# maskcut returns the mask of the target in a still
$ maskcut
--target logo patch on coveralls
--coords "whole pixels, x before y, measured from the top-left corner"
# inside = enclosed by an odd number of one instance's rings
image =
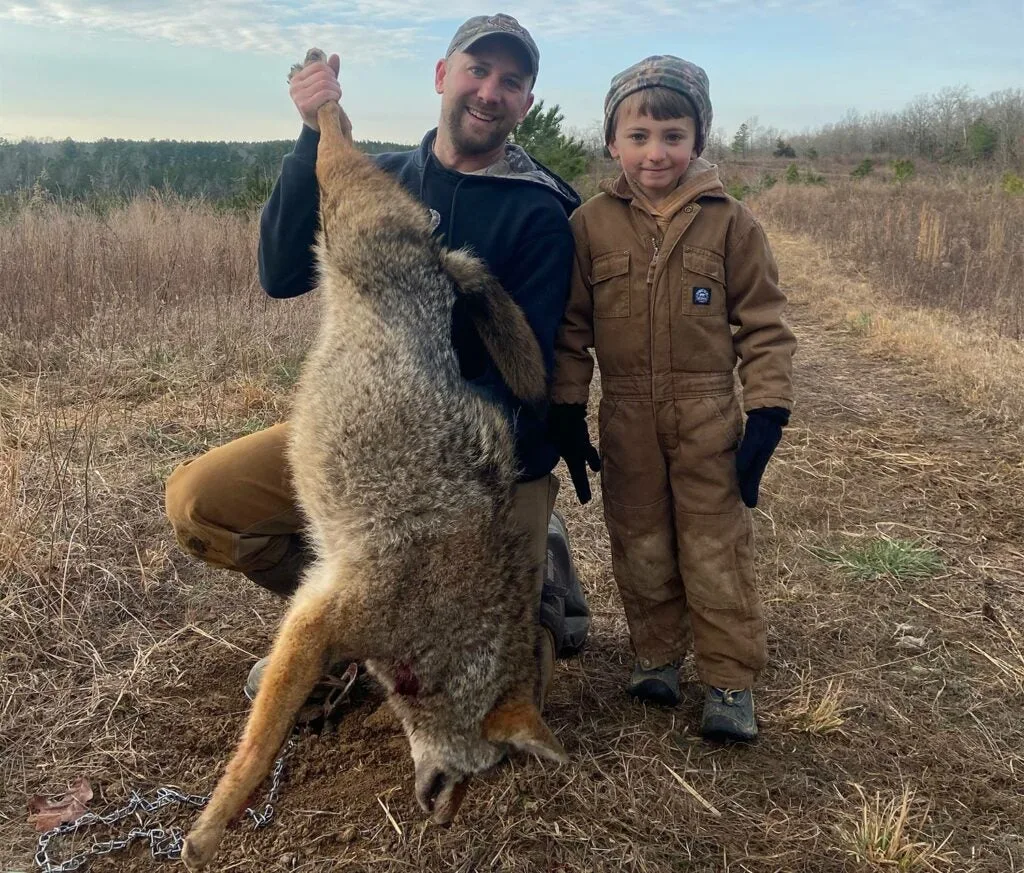
[[[694,305],[699,305],[706,306],[710,304],[711,300],[711,289],[704,287],[693,287],[692,292],[692,301]]]

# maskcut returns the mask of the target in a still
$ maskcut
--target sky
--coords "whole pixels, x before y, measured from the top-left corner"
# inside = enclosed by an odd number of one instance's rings
[[[599,127],[604,93],[613,74],[650,54],[672,53],[702,65],[710,76],[715,128],[731,137],[740,123],[756,116],[762,125],[797,133],[839,120],[847,111],[898,111],[917,96],[964,84],[980,97],[1001,89],[1024,87],[1024,0],[977,0],[971,4],[944,0],[683,0],[534,0],[487,8],[465,0],[214,0],[105,0],[0,0],[0,138],[248,140],[293,139],[302,126],[287,91],[287,72],[312,44],[341,55],[343,102],[353,122],[355,138],[413,143],[436,124],[440,99],[433,91],[433,69],[458,25],[470,15],[507,11],[529,28],[542,52],[536,98],[561,106],[569,129],[583,134]]]

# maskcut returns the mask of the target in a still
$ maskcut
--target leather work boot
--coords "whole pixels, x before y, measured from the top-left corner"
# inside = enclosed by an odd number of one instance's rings
[[[579,653],[587,638],[591,622],[590,611],[572,563],[567,530],[562,515],[555,510],[549,521],[547,543],[547,556],[544,581],[541,594],[540,623],[551,632],[555,645],[555,654],[557,658],[571,657]]]
[[[274,565],[266,569],[253,571],[243,571],[244,576],[264,588],[279,596],[287,598],[292,595],[298,586],[303,569],[312,561],[312,553],[302,534],[291,534],[287,548],[281,559]]]
[[[336,663],[317,683],[295,717],[296,725],[309,726],[321,726],[329,720],[340,703],[348,697],[359,671],[358,663]],[[249,672],[243,693],[250,701],[254,700],[270,657],[265,656],[256,662]]]
[[[642,701],[672,708],[680,703],[680,694],[678,668],[675,663],[651,668],[644,668],[641,663],[636,662],[627,691],[630,696]]]
[[[758,729],[754,709],[753,697],[751,689],[724,689],[713,687],[708,687],[705,694],[705,701],[701,725],[701,733],[703,737],[724,742],[750,742],[758,737]]]

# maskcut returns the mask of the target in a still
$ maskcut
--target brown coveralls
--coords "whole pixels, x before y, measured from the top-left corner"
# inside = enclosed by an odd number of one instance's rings
[[[762,230],[747,208],[725,193],[715,166],[696,158],[676,190],[657,210],[622,176],[577,210],[572,219],[577,257],[569,303],[557,343],[552,400],[556,403],[586,403],[594,367],[588,348],[595,348],[602,385],[599,426],[604,511],[611,542],[613,568],[637,656],[646,668],[678,661],[689,648],[691,634],[701,681],[718,687],[749,688],[767,659],[764,620],[754,577],[751,518],[739,495],[734,459],[743,424],[732,375],[737,362],[745,409],[792,406],[791,371],[796,339],[781,317],[786,300],[778,285],[777,268]]]

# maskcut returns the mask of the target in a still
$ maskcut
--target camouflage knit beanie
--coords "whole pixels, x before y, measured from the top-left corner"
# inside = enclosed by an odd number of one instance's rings
[[[706,73],[701,67],[672,55],[655,55],[642,60],[613,77],[604,104],[604,119],[605,141],[609,143],[614,132],[612,126],[616,109],[626,97],[638,91],[653,87],[663,87],[679,93],[689,99],[696,111],[696,151],[698,155],[704,150],[712,120],[712,108],[709,93],[709,81]]]

